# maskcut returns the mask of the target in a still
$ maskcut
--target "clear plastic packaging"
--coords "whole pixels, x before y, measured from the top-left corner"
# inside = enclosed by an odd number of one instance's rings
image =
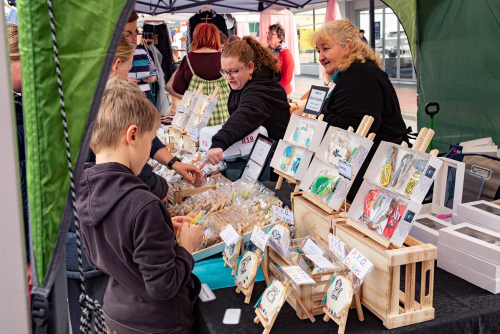
[[[340,182],[341,178],[336,169],[332,168],[325,167],[325,169],[321,170],[311,184],[307,190],[308,193],[312,195],[317,199],[326,204],[328,204],[332,198]]]
[[[279,313],[287,297],[292,291],[293,288],[289,280],[279,271],[275,273],[274,278],[268,286],[260,298],[255,306],[262,315],[265,318],[269,320]]]
[[[291,136],[288,141],[293,144],[306,148],[308,149],[315,132],[315,125],[305,121],[301,120],[298,126],[294,130]]]

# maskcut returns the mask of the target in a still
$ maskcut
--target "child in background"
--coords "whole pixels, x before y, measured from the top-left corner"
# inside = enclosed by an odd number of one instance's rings
[[[77,197],[77,211],[79,216],[84,248],[90,264],[109,275],[110,279],[104,297],[104,316],[109,332],[114,331],[119,334],[161,333],[193,333],[194,318],[192,310],[201,286],[197,277],[193,274],[194,260],[191,254],[198,248],[204,238],[201,226],[190,226],[189,222],[180,223],[178,218],[173,222],[164,205],[137,176],[148,159],[152,141],[160,124],[160,117],[156,109],[135,84],[111,79],[105,91],[90,144],[96,155],[96,165],[85,170],[80,181]],[[178,228],[181,232],[177,243],[176,237]]]

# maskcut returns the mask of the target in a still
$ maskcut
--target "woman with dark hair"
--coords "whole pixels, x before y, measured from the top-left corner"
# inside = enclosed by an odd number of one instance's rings
[[[278,59],[278,65],[280,70],[281,76],[280,83],[285,90],[287,95],[289,95],[292,93],[292,89],[291,82],[293,78],[294,70],[294,62],[292,54],[285,44],[284,40],[285,38],[285,32],[283,27],[278,23],[270,26],[267,35],[267,39],[268,47],[277,55]]]
[[[186,90],[191,91],[197,91],[200,84],[204,84],[202,94],[207,95],[212,94],[217,86],[220,88],[218,96],[218,101],[207,126],[213,126],[225,123],[229,116],[227,108],[227,102],[230,90],[226,82],[219,72],[221,59],[220,46],[221,45],[219,31],[217,27],[213,24],[207,23],[202,23],[197,25],[193,33],[193,41],[191,45],[191,51],[184,58],[172,79],[166,84],[165,88],[169,93],[178,98],[182,97]]]
[[[283,138],[290,118],[289,109],[286,94],[279,82],[279,72],[278,61],[271,51],[265,48],[251,36],[246,36],[241,40],[235,41],[227,45],[222,54],[221,62],[222,68],[220,72],[227,80],[231,89],[228,102],[229,119],[212,139],[212,144],[205,161],[215,165],[223,160],[223,152],[233,144],[239,141],[262,125],[268,132],[268,136],[276,141]]]

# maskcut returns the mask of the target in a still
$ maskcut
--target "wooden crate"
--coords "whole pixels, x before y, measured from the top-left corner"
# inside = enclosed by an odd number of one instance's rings
[[[331,227],[333,230],[334,235],[335,233],[335,226],[338,221],[343,221],[346,219],[340,217],[341,213],[335,212],[331,214],[327,212],[304,196],[304,192],[297,192],[291,194],[292,209],[294,213],[294,219],[296,228],[295,235],[296,238],[301,238],[312,235],[319,236],[323,241],[328,242],[328,235]],[[347,208],[349,209],[349,204]]]
[[[182,135],[183,141],[184,141],[183,148],[187,150],[190,150],[195,149],[200,146],[199,145],[198,142],[193,141],[188,133],[184,135]]]
[[[406,244],[411,246],[401,248],[391,245],[387,248],[381,245],[369,237],[343,222],[336,222],[336,234],[350,249],[355,248],[374,264],[374,268],[364,281],[361,290],[361,303],[383,321],[384,326],[390,329],[409,325],[434,319],[435,311],[433,307],[434,262],[437,257],[437,249],[434,245],[422,243],[412,238],[407,238]],[[421,280],[420,303],[415,300],[416,286],[416,263],[421,263]],[[400,284],[401,266],[405,264],[405,292],[401,290]]]
[[[178,190],[172,190],[172,194],[170,199],[173,203],[178,204],[182,203],[183,199],[184,198],[192,196],[206,191],[211,189],[216,190],[217,187],[215,185],[213,186],[208,186],[195,188],[191,188]],[[169,188],[173,189],[173,187]]]
[[[297,316],[301,319],[310,319],[314,316],[324,314],[322,302],[326,292],[321,292],[313,293],[312,291],[313,285],[301,285],[295,288],[297,294],[290,294],[287,298],[287,302],[295,309]],[[265,249],[264,258],[264,268],[265,276],[268,277],[272,273],[278,270],[276,266],[277,265],[281,267],[294,265],[290,261],[282,256],[275,248],[268,244]],[[322,273],[309,275],[317,284],[326,284],[328,285],[335,271],[331,270]],[[301,299],[306,309],[302,308],[297,299],[297,297]],[[302,239],[295,239],[290,241],[297,243]],[[321,280],[325,276],[329,276],[328,280]],[[271,282],[266,281],[267,285]]]

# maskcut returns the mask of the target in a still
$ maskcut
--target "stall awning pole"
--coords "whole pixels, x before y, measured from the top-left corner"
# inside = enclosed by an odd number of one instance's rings
[[[370,38],[369,36],[370,45],[372,49],[375,49],[375,27],[374,10],[375,12],[374,4],[374,0],[370,0],[369,14],[370,20]]]

